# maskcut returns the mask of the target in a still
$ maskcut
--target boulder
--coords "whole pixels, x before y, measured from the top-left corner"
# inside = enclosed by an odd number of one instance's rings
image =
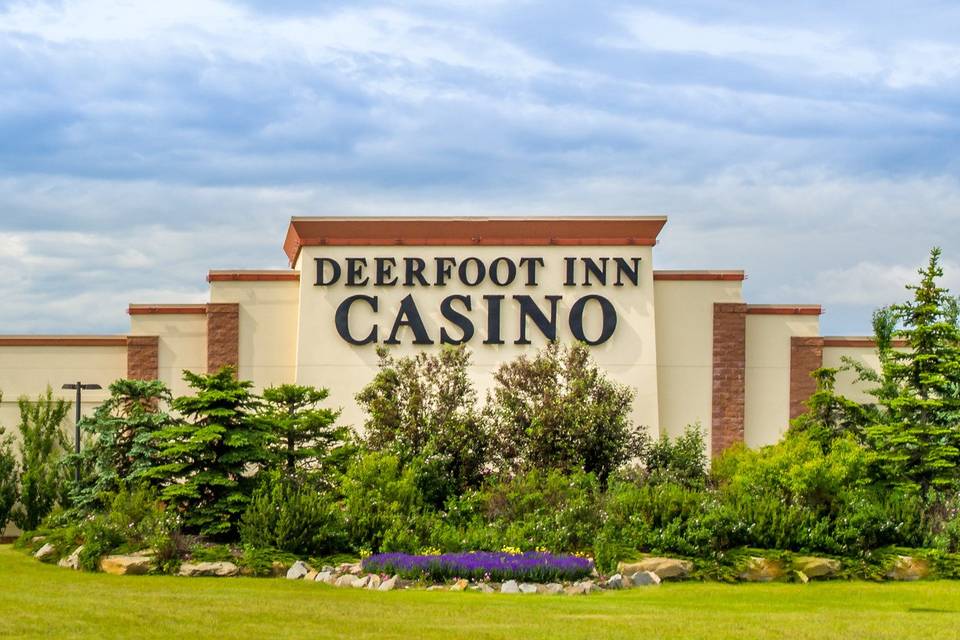
[[[312,570],[306,574],[303,579],[303,580],[308,581],[315,581],[318,574],[320,573],[315,570]]]
[[[378,589],[381,584],[381,577],[376,574],[369,574],[369,579],[367,583],[366,588],[373,590]]]
[[[315,576],[314,581],[319,582],[326,583],[330,583],[331,579],[334,575],[328,571],[321,571]]]
[[[585,581],[578,582],[565,588],[564,592],[569,595],[585,595],[602,590],[592,581],[587,580]]]
[[[618,573],[608,578],[605,585],[607,589],[614,589],[616,590],[624,588],[625,585],[623,576]]]
[[[893,564],[885,576],[889,579],[900,581],[916,581],[928,577],[930,572],[929,563],[927,560],[920,558],[898,555],[895,559]]]
[[[239,574],[239,568],[234,563],[228,562],[202,562],[198,563],[181,563],[178,575],[186,577],[232,577]]]
[[[268,574],[272,577],[280,577],[285,576],[287,572],[290,567],[284,563],[276,560],[271,563],[270,573]]]
[[[803,584],[809,583],[810,579],[804,572],[798,570],[794,570],[793,573],[797,580]]]
[[[79,546],[67,557],[59,559],[58,566],[75,570],[79,570],[79,556],[83,549],[83,546]]]
[[[521,593],[526,594],[534,594],[538,593],[538,589],[541,585],[534,584],[530,583],[521,583],[518,588]]]
[[[336,569],[333,566],[329,565],[323,565],[321,569],[321,572],[335,573]]]
[[[101,558],[99,565],[101,570],[105,573],[113,575],[142,575],[148,573],[152,567],[152,558],[140,556],[122,555],[111,555]]]
[[[305,562],[298,560],[290,567],[286,573],[286,579],[297,580],[305,578],[312,570]]]
[[[382,592],[395,590],[397,582],[397,577],[395,576],[381,582],[377,590]]]
[[[659,585],[661,582],[661,578],[655,573],[651,571],[639,571],[630,576],[630,579],[633,586],[642,586]]]
[[[518,583],[514,580],[508,580],[501,585],[500,592],[503,593],[518,593],[520,592]]]
[[[685,578],[693,569],[693,563],[689,561],[680,559],[661,557],[648,557],[630,563],[620,562],[617,567],[617,572],[624,575],[630,575],[635,573],[648,571],[656,574],[660,579],[673,578]]]
[[[496,591],[490,584],[484,583],[480,583],[470,587],[471,590],[476,591],[482,593],[493,593]]]
[[[358,563],[343,563],[338,566],[337,570],[339,573],[346,574],[358,575],[362,573],[362,563],[356,562]]]
[[[774,559],[759,557],[749,557],[738,576],[740,580],[751,582],[767,582],[782,578],[786,573],[783,561]]]
[[[367,587],[370,581],[370,575],[366,576],[360,577],[355,577],[355,580],[351,586],[354,588],[358,588],[361,589]]]
[[[465,591],[469,584],[469,582],[465,579],[459,579],[450,587],[450,591],[456,592],[460,592]]]
[[[808,556],[801,556],[793,558],[793,568],[798,571],[803,573],[809,578],[830,577],[835,575],[841,571],[841,562],[837,559]]]
[[[542,585],[538,592],[547,595],[558,595],[563,593],[564,591],[563,585],[558,583],[547,583],[549,584]]]
[[[432,585],[428,587],[427,587],[426,591],[446,591],[447,587],[444,585]]]
[[[358,581],[357,577],[351,574],[346,574],[338,577],[335,582],[335,586],[340,587],[350,587],[354,586],[354,583]]]
[[[55,555],[56,555],[57,551],[56,547],[50,543],[45,543],[33,554],[36,559],[43,560],[50,558]]]

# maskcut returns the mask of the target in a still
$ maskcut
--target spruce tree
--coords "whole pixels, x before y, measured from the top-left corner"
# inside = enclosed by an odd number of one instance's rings
[[[177,397],[172,406],[184,419],[159,431],[156,440],[160,463],[146,475],[163,484],[162,497],[180,509],[185,527],[204,535],[223,538],[232,533],[250,498],[256,465],[268,461],[271,435],[263,423],[252,415],[257,407],[257,399],[251,392],[252,382],[236,380],[233,367],[226,367],[213,374],[184,373],[184,379],[194,391],[194,395]]]
[[[320,471],[336,451],[342,448],[349,439],[349,428],[335,425],[340,411],[319,406],[328,396],[329,390],[294,384],[284,384],[265,389],[257,416],[275,436],[270,446],[275,459],[290,477],[297,471]]]

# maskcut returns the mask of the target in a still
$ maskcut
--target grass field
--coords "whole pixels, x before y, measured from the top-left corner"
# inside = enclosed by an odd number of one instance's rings
[[[276,579],[191,579],[167,577],[124,577],[77,573],[40,563],[6,546],[0,546],[0,638],[207,638],[222,640],[229,638],[405,638],[521,638],[711,638],[960,638],[960,581],[903,584],[846,583],[739,585],[684,583],[581,597],[403,591],[379,593]]]

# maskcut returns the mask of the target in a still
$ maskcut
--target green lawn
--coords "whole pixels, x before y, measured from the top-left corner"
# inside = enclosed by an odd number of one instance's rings
[[[121,577],[73,572],[40,563],[6,546],[0,546],[0,638],[245,638],[406,638],[473,638],[705,638],[953,638],[960,637],[960,582],[933,582],[906,584],[844,583],[741,585],[686,583],[581,597],[403,591],[380,593],[277,579],[181,579],[170,577]]]

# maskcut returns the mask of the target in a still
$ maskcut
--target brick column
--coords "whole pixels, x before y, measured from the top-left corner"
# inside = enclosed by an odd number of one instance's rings
[[[228,365],[238,368],[239,360],[239,305],[235,303],[209,303],[207,307],[207,365],[208,373],[213,373]]]
[[[791,340],[790,381],[790,418],[793,419],[807,411],[806,402],[816,390],[816,380],[810,375],[813,371],[823,366],[823,355],[824,339],[820,337],[803,337],[793,336]]]
[[[158,336],[127,336],[127,378],[131,380],[158,380],[158,363],[159,341]]]
[[[746,317],[747,305],[740,303],[715,303],[713,321],[713,378],[711,444],[712,455],[717,456],[728,447],[744,440],[745,390],[745,365]]]

